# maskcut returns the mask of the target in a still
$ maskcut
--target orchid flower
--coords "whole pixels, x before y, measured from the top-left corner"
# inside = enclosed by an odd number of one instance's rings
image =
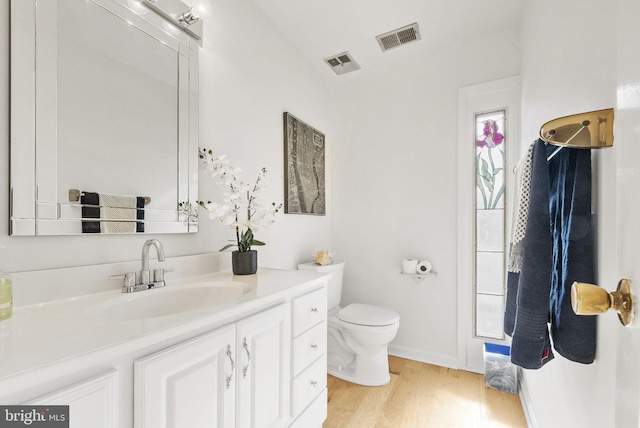
[[[275,214],[281,209],[282,204],[273,203],[266,207],[262,206],[263,189],[266,182],[266,168],[261,168],[253,187],[239,179],[240,168],[230,165],[226,155],[214,155],[213,151],[203,148],[199,148],[199,156],[203,165],[210,173],[212,178],[216,179],[218,184],[226,186],[229,190],[224,193],[224,203],[220,204],[209,201],[207,202],[199,201],[199,205],[209,212],[209,217],[213,219],[219,219],[222,223],[231,227],[236,231],[236,243],[225,246],[220,251],[236,245],[241,253],[251,250],[251,245],[265,245],[260,241],[254,239],[252,230],[257,230],[262,227],[266,227],[275,222]]]

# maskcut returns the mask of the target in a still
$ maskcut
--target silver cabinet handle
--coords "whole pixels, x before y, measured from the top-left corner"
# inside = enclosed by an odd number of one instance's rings
[[[245,350],[247,354],[247,358],[248,358],[246,366],[243,367],[243,377],[246,377],[248,369],[249,369],[251,360],[251,354],[249,350],[249,345],[248,347],[246,336],[243,341],[243,347]]]
[[[318,382],[314,380],[313,379],[310,383],[312,387],[316,388],[318,384]]]
[[[318,308],[316,307],[312,307],[311,310],[311,312],[318,313]]]
[[[231,364],[231,371],[228,377],[226,377],[226,388],[229,389],[234,374],[235,368],[235,363],[232,357],[231,347],[232,346],[228,345],[226,355],[229,359]]]
[[[311,346],[310,346],[313,350],[317,350],[318,349],[318,345],[316,344],[311,344]]]

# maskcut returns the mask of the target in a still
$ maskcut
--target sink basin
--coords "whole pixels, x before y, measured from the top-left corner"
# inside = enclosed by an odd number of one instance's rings
[[[96,305],[92,309],[99,320],[106,321],[126,321],[161,317],[215,307],[231,303],[247,292],[241,285],[211,282],[196,286],[171,288],[171,285],[158,289],[153,289],[122,295]]]

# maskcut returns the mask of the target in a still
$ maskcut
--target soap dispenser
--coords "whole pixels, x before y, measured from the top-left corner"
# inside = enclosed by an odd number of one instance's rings
[[[2,320],[10,318],[12,314],[13,297],[12,288],[12,281],[11,276],[4,272],[0,271],[0,320]]]

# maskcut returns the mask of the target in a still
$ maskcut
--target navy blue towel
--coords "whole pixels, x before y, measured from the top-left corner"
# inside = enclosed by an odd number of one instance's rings
[[[513,363],[527,369],[537,369],[554,358],[553,350],[568,359],[582,363],[592,363],[595,357],[596,341],[596,321],[594,317],[576,316],[570,307],[570,288],[573,281],[594,282],[594,255],[591,213],[591,168],[590,151],[565,148],[547,162],[548,150],[556,150],[539,140],[534,145],[530,197],[526,236],[523,242],[523,262],[520,274],[509,272],[507,280],[507,300],[504,322],[505,333],[512,337],[511,359]]]

